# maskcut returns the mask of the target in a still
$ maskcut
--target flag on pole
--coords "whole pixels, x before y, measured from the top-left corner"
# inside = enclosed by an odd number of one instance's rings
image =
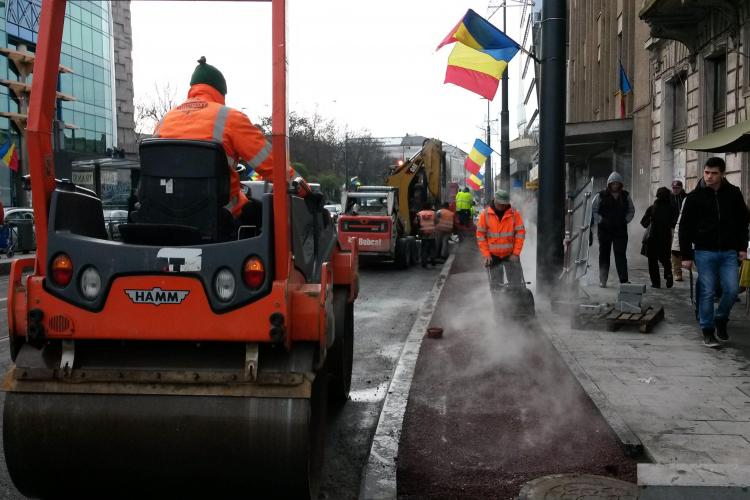
[[[19,161],[15,143],[11,139],[9,135],[7,140],[4,144],[0,145],[0,157],[5,165],[15,172],[19,171],[18,170],[18,165]]]
[[[484,164],[493,151],[492,148],[479,139],[476,139],[472,149],[465,161],[465,169],[471,173],[476,174],[480,171],[480,169]]]
[[[436,50],[447,44],[458,42],[489,55],[497,61],[503,61],[506,65],[520,49],[520,45],[470,8],[465,15],[438,46]]]
[[[479,173],[473,174],[466,178],[466,182],[467,186],[468,186],[474,190],[480,190],[483,185],[483,175]]]
[[[621,61],[619,67],[619,83],[620,105],[620,118],[625,118],[626,113],[625,96],[632,91],[632,87],[630,83],[624,68]]]
[[[476,93],[485,98],[492,100],[496,94],[499,83],[508,63],[519,50],[520,46],[493,25],[470,9],[436,49],[448,44],[457,42],[449,56],[444,83],[451,83]]]

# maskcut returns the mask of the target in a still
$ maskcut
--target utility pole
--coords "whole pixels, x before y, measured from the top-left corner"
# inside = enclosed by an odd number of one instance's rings
[[[485,200],[488,206],[490,204],[494,193],[493,188],[492,161],[491,152],[486,161],[485,166],[484,182],[485,186]],[[489,98],[487,101],[487,113],[486,136],[486,144],[491,147],[490,104]]]
[[[565,206],[565,153],[566,95],[564,82],[566,81],[566,0],[545,0],[542,9],[542,46],[540,111],[540,146],[537,236],[537,289],[548,294],[552,292],[563,265],[563,249]]]
[[[345,178],[344,188],[347,192],[349,189],[349,170],[347,154],[348,146],[348,132],[345,132],[344,151],[344,156]]]
[[[510,192],[510,181],[509,132],[508,87],[509,86],[508,77],[509,68],[507,66],[502,76],[501,101],[501,145],[500,152],[501,158],[500,185],[503,190]],[[505,33],[507,29],[507,0],[503,2],[503,32]]]

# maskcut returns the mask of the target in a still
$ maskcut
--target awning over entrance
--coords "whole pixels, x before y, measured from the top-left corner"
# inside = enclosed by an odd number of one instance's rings
[[[687,143],[684,148],[690,150],[710,152],[729,152],[750,151],[750,119],[732,126],[724,128]]]
[[[566,161],[576,164],[585,164],[588,160],[609,150],[613,150],[619,145],[626,144],[629,151],[632,138],[633,120],[629,119],[605,120],[588,122],[566,123],[565,147]]]

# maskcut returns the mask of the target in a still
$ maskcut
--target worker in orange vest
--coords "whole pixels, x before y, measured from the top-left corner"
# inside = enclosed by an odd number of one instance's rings
[[[496,287],[503,284],[503,269],[507,274],[507,283],[523,283],[523,275],[520,260],[520,256],[525,238],[525,230],[521,214],[511,207],[509,193],[504,190],[497,190],[492,203],[480,213],[477,225],[476,237],[479,248],[484,258],[484,265],[490,269],[491,286]]]
[[[245,114],[237,110],[225,106],[225,96],[228,89],[223,74],[215,67],[206,63],[206,57],[201,57],[192,75],[187,100],[168,112],[156,127],[153,137],[181,139],[212,140],[222,143],[228,158],[228,166],[230,170],[230,201],[226,207],[236,219],[251,220],[258,217],[250,213],[252,205],[241,189],[240,178],[235,168],[240,161],[256,171],[262,179],[271,180],[272,166],[271,144]]]
[[[435,265],[435,222],[436,214],[432,207],[429,203],[425,203],[422,210],[415,215],[414,223],[420,237],[421,243],[421,266],[426,269],[428,263],[433,266]]]
[[[436,230],[435,234],[436,246],[436,256],[441,259],[447,259],[449,252],[448,242],[453,232],[454,226],[454,220],[455,214],[449,209],[449,203],[445,202],[436,213]]]

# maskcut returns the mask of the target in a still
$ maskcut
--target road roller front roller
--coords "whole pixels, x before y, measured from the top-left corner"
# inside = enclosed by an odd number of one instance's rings
[[[3,419],[4,452],[10,476],[23,495],[45,498],[138,498],[160,496],[172,498],[316,498],[327,409],[347,401],[352,372],[353,304],[358,294],[357,249],[341,250],[330,215],[316,197],[287,178],[285,0],[272,0],[274,93],[272,138],[273,182],[258,192],[248,188],[253,224],[239,223],[230,215],[230,170],[219,130],[212,139],[147,139],[140,144],[139,206],[116,231],[107,231],[98,192],[55,177],[50,137],[66,1],[43,1],[33,85],[26,133],[37,239],[36,257],[15,260],[10,271],[8,305],[11,365],[2,382],[6,395]]]

